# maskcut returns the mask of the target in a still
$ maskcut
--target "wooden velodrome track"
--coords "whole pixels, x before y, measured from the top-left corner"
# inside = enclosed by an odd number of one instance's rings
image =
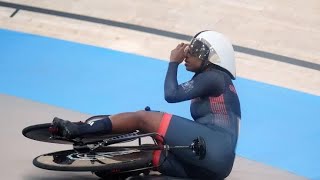
[[[319,96],[320,92],[320,48],[316,45],[320,40],[320,3],[316,0],[307,1],[255,1],[251,0],[241,1],[149,1],[145,0],[135,1],[72,0],[66,1],[62,0],[56,1],[44,0],[40,1],[28,0],[0,1],[0,28],[45,36],[123,51],[164,60],[168,59],[170,50],[180,42],[187,42],[190,36],[203,29],[215,29],[227,35],[235,46],[237,61],[237,74],[241,77],[300,91]],[[97,179],[88,173],[53,172],[41,170],[32,166],[31,161],[33,157],[43,153],[61,149],[61,145],[53,145],[30,141],[21,136],[20,130],[27,125],[43,122],[43,119],[51,119],[55,116],[71,119],[85,119],[88,115],[14,97],[0,94],[0,113],[6,127],[1,131],[0,141],[3,146],[1,150],[2,157],[1,174],[3,179],[33,179],[37,180],[82,179]],[[233,172],[227,179],[306,179],[291,173],[240,157],[238,156]],[[17,154],[14,158],[7,155],[12,153]],[[21,121],[26,117],[33,117],[27,120]],[[4,144],[10,138],[11,143]],[[25,150],[29,153],[21,153]]]

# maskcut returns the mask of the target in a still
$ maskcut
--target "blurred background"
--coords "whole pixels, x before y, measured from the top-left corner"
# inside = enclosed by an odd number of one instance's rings
[[[314,0],[277,1],[230,0],[167,1],[161,0],[156,1],[66,0],[9,0],[0,2],[0,113],[4,127],[0,137],[1,143],[10,148],[2,148],[1,153],[5,155],[1,164],[1,175],[11,179],[95,179],[90,173],[52,172],[36,169],[31,162],[34,157],[40,154],[71,147],[35,142],[21,136],[21,130],[28,125],[50,122],[55,115],[75,122],[96,114],[111,114],[126,111],[134,111],[142,109],[146,106],[190,118],[189,109],[190,102],[175,104],[167,104],[163,97],[163,84],[170,52],[179,42],[187,42],[199,31],[209,29],[221,32],[228,37],[233,44],[236,54],[237,78],[234,82],[240,98],[242,114],[241,129],[237,151],[238,156],[233,171],[228,179],[320,179],[320,154],[320,117],[320,49],[317,44],[320,40],[320,1]],[[189,79],[193,75],[180,66],[178,78],[180,83]]]

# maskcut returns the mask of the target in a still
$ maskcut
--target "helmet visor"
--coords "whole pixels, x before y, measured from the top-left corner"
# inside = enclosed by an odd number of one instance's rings
[[[210,50],[209,46],[211,46],[202,40],[204,39],[200,39],[194,38],[191,42],[189,48],[189,52],[192,56],[197,57],[202,60],[208,60],[209,54],[210,54]]]

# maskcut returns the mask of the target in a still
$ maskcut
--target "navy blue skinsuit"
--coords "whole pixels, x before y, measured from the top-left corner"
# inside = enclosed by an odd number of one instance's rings
[[[188,100],[192,100],[190,110],[194,121],[177,116],[171,115],[169,119],[167,117],[167,123],[161,123],[159,129],[163,129],[159,133],[163,134],[166,140],[169,145],[183,145],[190,144],[196,137],[201,136],[205,139],[207,150],[206,156],[202,161],[189,150],[176,150],[169,154],[168,158],[159,169],[161,173],[172,176],[202,179],[222,179],[230,174],[234,161],[236,144],[238,139],[239,123],[241,117],[240,104],[235,88],[229,75],[222,70],[213,65],[205,69],[205,71],[198,73],[189,81],[179,85],[177,81],[177,74],[178,64],[170,61],[165,81],[165,99],[170,103],[174,103]],[[159,164],[165,158],[161,153]]]

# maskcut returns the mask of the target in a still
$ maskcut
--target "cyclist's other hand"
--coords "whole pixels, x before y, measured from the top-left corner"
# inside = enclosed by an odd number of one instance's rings
[[[173,62],[182,63],[183,61],[186,57],[185,48],[189,45],[185,43],[181,43],[179,44],[178,44],[176,48],[171,51],[170,60],[170,62]]]

